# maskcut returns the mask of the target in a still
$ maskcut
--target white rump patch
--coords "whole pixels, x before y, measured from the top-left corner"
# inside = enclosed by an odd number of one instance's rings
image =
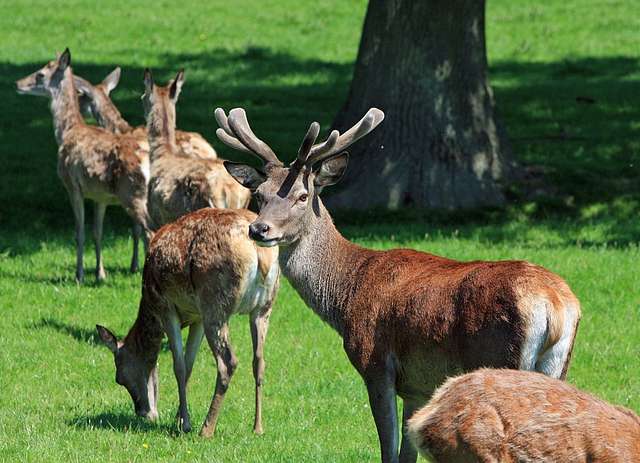
[[[520,370],[535,371],[537,361],[547,336],[548,326],[547,315],[549,308],[548,306],[549,302],[544,299],[538,299],[531,309],[531,318],[528,324],[528,328],[525,339],[521,352]]]
[[[558,342],[549,348],[539,359],[536,366],[536,370],[549,376],[555,378],[560,378],[566,361],[571,348],[573,339],[575,334],[575,327],[577,320],[577,309],[573,306],[569,306],[565,308],[565,314],[562,335]]]

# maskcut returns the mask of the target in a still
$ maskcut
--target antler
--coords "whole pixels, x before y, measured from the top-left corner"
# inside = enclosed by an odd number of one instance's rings
[[[364,117],[355,125],[341,136],[338,130],[333,130],[324,142],[311,146],[315,141],[320,126],[315,122],[310,127],[299,151],[298,156],[294,164],[299,167],[304,165],[311,166],[320,161],[328,158],[342,151],[355,142],[370,132],[384,120],[384,113],[380,110],[376,108],[370,108]],[[310,135],[313,135],[313,130],[316,130],[315,135],[311,141]]]
[[[269,146],[261,140],[252,132],[247,119],[245,111],[241,108],[235,108],[230,111],[228,118],[223,109],[217,108],[215,111],[215,117],[220,127],[216,130],[216,134],[221,141],[234,149],[253,154],[261,158],[265,163],[269,163],[281,166],[283,165]]]

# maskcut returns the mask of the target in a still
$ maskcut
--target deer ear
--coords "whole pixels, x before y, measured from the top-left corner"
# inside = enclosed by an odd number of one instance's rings
[[[175,78],[171,83],[169,95],[172,100],[177,100],[178,97],[181,91],[182,86],[184,82],[184,71],[182,68],[178,73]]]
[[[341,179],[346,169],[348,162],[348,158],[349,156],[347,152],[342,152],[342,153],[327,159],[321,162],[319,167],[315,168],[316,172],[314,180],[314,185],[320,192],[322,188],[335,184]]]
[[[71,56],[70,52],[68,48],[66,48],[62,54],[58,57],[58,70],[63,71],[70,65],[71,61]]]
[[[266,180],[266,175],[257,169],[248,165],[229,161],[224,161],[224,166],[229,174],[239,183],[253,192]]]
[[[115,354],[118,349],[118,342],[116,337],[110,330],[105,327],[100,325],[95,325],[99,336],[103,343]]]
[[[111,91],[116,88],[119,82],[121,75],[121,67],[116,67],[110,74],[106,76],[102,83],[108,95]]]
[[[144,74],[144,78],[145,92],[149,94],[151,94],[152,90],[153,90],[154,82],[152,74],[150,69],[149,68],[145,68]]]

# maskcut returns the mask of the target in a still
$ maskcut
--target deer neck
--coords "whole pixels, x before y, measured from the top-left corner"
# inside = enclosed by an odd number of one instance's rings
[[[55,135],[58,145],[61,145],[65,135],[72,127],[85,124],[81,114],[71,68],[69,67],[64,71],[64,75],[58,87],[53,89],[52,93],[51,108],[53,114]]]
[[[160,153],[167,152],[171,153],[177,150],[175,134],[175,109],[169,101],[162,99],[154,104],[149,114],[147,127],[152,159]]]
[[[123,134],[130,133],[133,129],[127,121],[123,117],[113,102],[108,97],[103,100],[105,101],[96,102],[97,121],[100,126],[114,133]]]
[[[160,349],[164,333],[160,320],[149,311],[146,306],[143,298],[141,301],[137,318],[124,340],[124,344],[132,351],[145,360],[150,365],[155,365]]]
[[[351,275],[362,253],[371,252],[356,245],[344,238],[336,228],[330,215],[318,197],[319,215],[315,215],[300,239],[291,245],[281,247],[279,254],[280,265],[284,274],[305,302],[327,323],[343,337],[347,310],[347,299],[350,293]]]

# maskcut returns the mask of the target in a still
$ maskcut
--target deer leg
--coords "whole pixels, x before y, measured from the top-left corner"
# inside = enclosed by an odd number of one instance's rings
[[[185,354],[186,378],[186,383],[188,383],[198,351],[204,335],[204,330],[202,322],[201,322],[190,325]]]
[[[96,263],[96,280],[100,282],[104,281],[106,277],[106,273],[103,264],[101,250],[101,244],[103,233],[103,226],[106,209],[106,204],[96,202],[94,208],[93,234],[95,247]]]
[[[136,273],[139,269],[139,245],[140,237],[142,233],[142,226],[138,223],[134,221],[132,228],[132,239],[133,243],[132,258],[130,266],[130,273]]]
[[[82,283],[84,279],[83,258],[85,236],[84,225],[84,199],[81,192],[75,188],[71,188],[69,191],[70,200],[74,215],[75,221],[76,254],[76,280],[78,283]]]
[[[402,428],[402,438],[400,450],[400,455],[399,459],[400,463],[415,463],[417,460],[417,452],[406,433],[407,429],[406,430],[407,421],[419,407],[420,403],[410,400],[404,400],[403,403]]]
[[[396,393],[395,386],[395,374],[392,368],[388,368],[387,371],[381,372],[373,378],[365,379],[367,387],[371,409],[378,433],[381,451],[381,458],[383,463],[398,463],[398,438],[399,434],[397,418]]]
[[[191,426],[187,403],[186,392],[186,371],[181,332],[181,324],[176,312],[173,309],[164,320],[164,327],[168,337],[173,358],[173,367],[178,386],[179,399],[178,420],[178,426],[184,432],[190,432]]]
[[[264,376],[265,364],[263,355],[265,338],[267,334],[271,309],[271,303],[263,310],[252,312],[250,322],[251,333],[254,353],[253,362],[253,372],[255,383],[255,408],[254,431],[257,434],[263,434],[262,421],[262,385]]]
[[[201,437],[210,437],[214,434],[219,413],[232,376],[237,365],[237,360],[231,348],[228,338],[228,326],[226,321],[215,321],[212,323],[205,323],[205,334],[210,347],[213,352],[216,359],[218,372],[216,380],[215,392],[211,404],[200,433]]]

